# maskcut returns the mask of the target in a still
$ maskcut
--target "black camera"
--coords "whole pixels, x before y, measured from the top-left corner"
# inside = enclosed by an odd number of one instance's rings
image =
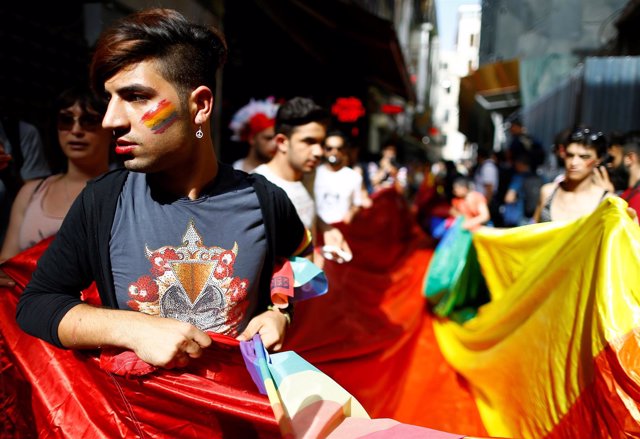
[[[602,158],[599,163],[599,167],[600,166],[610,167],[608,166],[613,162],[614,158],[611,154],[607,153],[602,157]]]

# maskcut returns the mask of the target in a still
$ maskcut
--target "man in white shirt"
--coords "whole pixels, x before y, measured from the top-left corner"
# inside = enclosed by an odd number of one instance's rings
[[[332,131],[327,136],[324,146],[324,153],[325,163],[319,166],[317,170],[314,185],[314,193],[318,216],[327,224],[342,222],[349,224],[362,205],[362,176],[347,166],[347,161],[349,144],[345,135],[339,131]]]
[[[302,182],[304,176],[314,171],[323,157],[323,145],[325,140],[330,117],[327,111],[308,98],[294,97],[280,106],[276,115],[275,132],[276,154],[269,163],[258,166],[253,172],[263,175],[273,183],[281,187],[287,193],[304,225],[312,232],[316,239],[320,234],[325,245],[329,250],[326,256],[338,260],[350,260],[351,252],[340,230],[317,218],[314,201]]]

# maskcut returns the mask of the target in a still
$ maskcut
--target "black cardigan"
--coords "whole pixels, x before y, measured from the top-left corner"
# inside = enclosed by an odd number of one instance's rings
[[[39,260],[32,278],[19,300],[16,317],[19,325],[26,332],[59,347],[63,347],[58,337],[58,326],[64,315],[73,307],[80,303],[80,292],[95,281],[104,307],[118,309],[111,267],[109,247],[110,235],[119,196],[129,171],[119,169],[108,173],[90,182],[74,202],[54,240]],[[270,283],[276,257],[290,257],[304,239],[305,230],[291,202],[284,191],[259,175],[245,175],[255,190],[263,213],[267,242],[267,252],[259,283],[259,293],[257,313],[263,312],[270,303]],[[221,164],[220,172],[242,172],[229,169],[228,165]]]

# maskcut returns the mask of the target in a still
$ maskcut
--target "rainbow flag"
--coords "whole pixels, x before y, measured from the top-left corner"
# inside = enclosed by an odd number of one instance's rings
[[[443,355],[469,383],[485,427],[491,436],[530,438],[606,438],[639,437],[640,428],[640,228],[628,217],[624,200],[613,197],[605,200],[593,214],[572,222],[553,222],[508,229],[487,229],[477,232],[473,238],[478,260],[491,294],[491,302],[480,308],[477,317],[461,325],[449,320],[441,319],[435,323],[435,332]]]
[[[268,397],[284,439],[330,438],[335,439],[413,438],[436,439],[462,439],[464,436],[401,423],[392,419],[371,419],[361,404],[348,392],[325,374],[292,351],[270,354],[265,350],[258,334],[250,341],[241,343],[241,351],[249,372],[260,391]]]

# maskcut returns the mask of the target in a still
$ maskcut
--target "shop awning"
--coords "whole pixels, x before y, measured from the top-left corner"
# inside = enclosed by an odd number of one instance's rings
[[[484,142],[494,132],[490,116],[491,112],[496,111],[506,115],[517,109],[520,105],[519,61],[518,59],[483,65],[471,75],[461,78],[460,83],[459,105],[460,109],[459,118],[459,131],[465,134],[471,142]]]
[[[345,76],[357,76],[365,81],[379,86],[406,99],[415,101],[415,92],[409,76],[395,31],[391,22],[380,18],[355,5],[337,0],[325,0],[311,3],[298,0],[259,0],[255,3],[277,26],[290,35],[291,39],[319,64],[341,69]]]

